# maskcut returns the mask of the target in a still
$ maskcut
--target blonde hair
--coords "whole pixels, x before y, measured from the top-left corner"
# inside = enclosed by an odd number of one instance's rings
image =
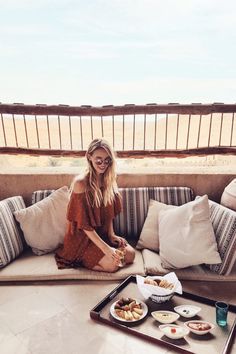
[[[87,150],[86,155],[88,166],[86,173],[86,180],[87,180],[85,192],[86,193],[86,197],[90,205],[93,206],[100,207],[102,203],[106,206],[114,201],[116,195],[119,195],[118,189],[116,181],[115,164],[115,155],[113,150],[107,141],[103,139],[94,139],[89,145]],[[111,161],[107,168],[102,176],[103,180],[103,193],[100,189],[96,172],[90,159],[89,158],[96,150],[101,148],[104,149],[107,153],[111,160]]]

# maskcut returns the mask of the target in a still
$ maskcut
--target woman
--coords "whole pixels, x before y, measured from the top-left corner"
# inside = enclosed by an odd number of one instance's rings
[[[121,211],[121,202],[116,182],[114,153],[108,143],[102,139],[94,139],[89,146],[86,155],[88,166],[87,172],[75,180],[70,200],[68,207],[67,218],[69,222],[63,245],[56,253],[55,258],[59,269],[63,268],[84,266],[89,269],[100,271],[113,272],[117,271],[123,263],[128,264],[133,262],[135,255],[134,249],[129,245],[125,239],[114,234],[112,219]]]

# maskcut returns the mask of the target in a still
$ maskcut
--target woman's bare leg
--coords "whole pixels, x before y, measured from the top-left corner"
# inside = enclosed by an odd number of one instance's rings
[[[105,255],[93,269],[94,270],[99,271],[110,272],[112,273],[117,271],[120,267],[119,265],[112,264],[110,258]],[[129,264],[133,263],[135,256],[135,251],[133,247],[128,244],[127,245],[125,248],[124,264]]]
[[[104,255],[99,262],[94,268],[93,266],[93,270],[108,272],[112,273],[117,271],[119,269],[119,265],[117,265],[111,262],[111,258],[105,255]],[[115,251],[115,248],[114,249]]]

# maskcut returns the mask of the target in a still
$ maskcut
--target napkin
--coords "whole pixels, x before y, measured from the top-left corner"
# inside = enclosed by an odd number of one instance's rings
[[[174,292],[179,293],[177,294],[182,294],[182,286],[175,273],[171,272],[172,273],[169,273],[164,276],[150,276],[146,277],[154,280],[159,279],[161,280],[164,279],[173,284],[175,286],[171,289],[166,289],[158,286],[147,284],[144,283],[144,282],[146,278],[139,275],[136,275],[136,279],[138,288],[141,293],[144,297],[146,299],[153,295],[168,295],[173,293]]]

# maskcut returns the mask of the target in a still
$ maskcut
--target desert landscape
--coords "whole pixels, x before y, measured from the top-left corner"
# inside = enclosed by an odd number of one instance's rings
[[[188,149],[200,147],[225,146],[236,146],[236,124],[233,113],[229,114],[195,115],[180,115],[174,114],[138,115],[134,116],[96,117],[33,116],[11,115],[5,114],[1,116],[0,125],[0,147],[18,147],[42,149],[85,150],[92,139],[102,137],[108,140],[116,151],[123,150],[169,150]],[[155,168],[165,167],[169,169],[179,167],[221,167],[232,169],[235,165],[235,156],[225,156],[220,155],[216,156],[160,159],[155,158],[133,159],[119,159],[118,164],[119,169],[130,167],[143,168]],[[0,155],[1,167],[5,169],[12,168],[51,168],[55,169],[84,167],[85,163],[85,158],[65,157],[53,157],[53,150],[51,156],[7,155]]]

